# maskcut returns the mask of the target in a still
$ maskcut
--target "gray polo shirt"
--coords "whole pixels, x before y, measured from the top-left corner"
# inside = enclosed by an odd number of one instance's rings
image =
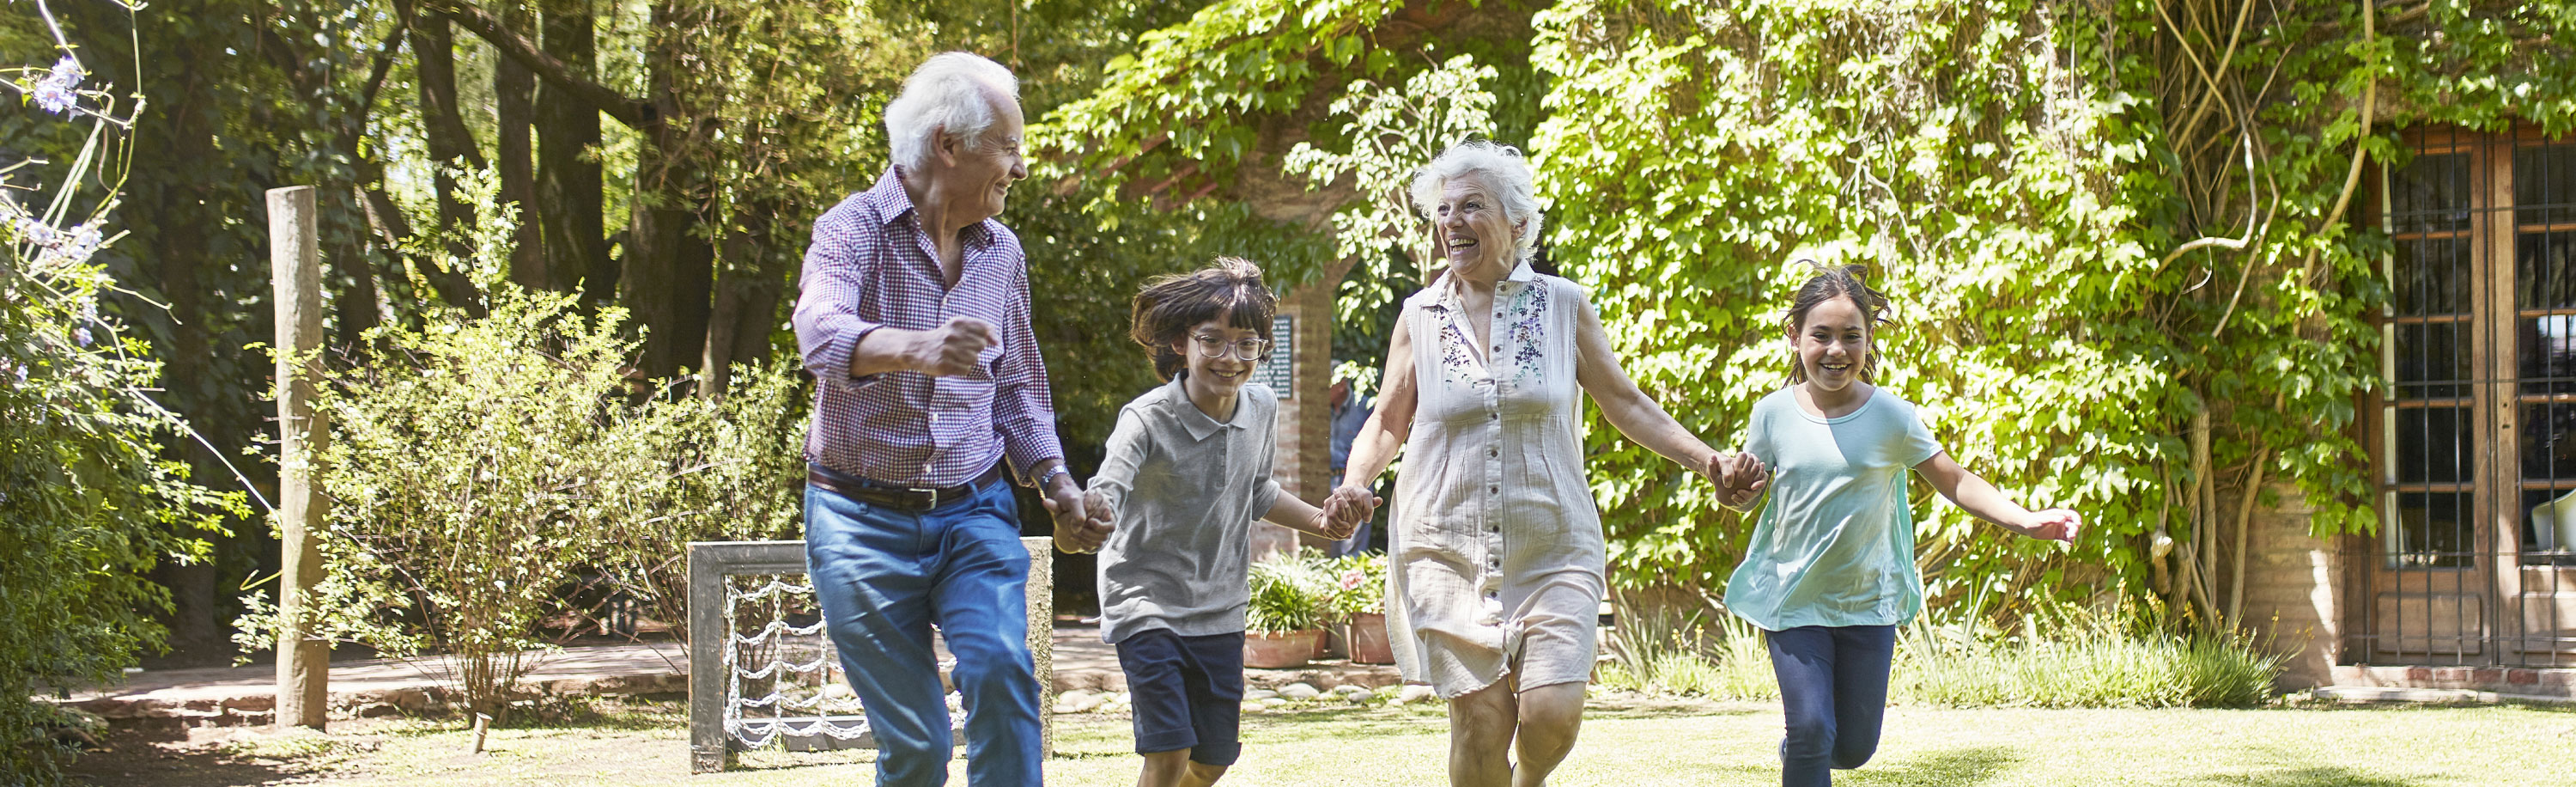
[[[1087,487],[1104,493],[1116,511],[1115,527],[1098,556],[1103,641],[1115,643],[1135,632],[1160,627],[1188,637],[1244,631],[1248,603],[1249,528],[1274,504],[1283,490],[1273,476],[1278,404],[1274,393],[1261,383],[1244,385],[1232,421],[1220,423],[1193,406],[1181,385],[1186,373],[1123,406],[1099,471]]]

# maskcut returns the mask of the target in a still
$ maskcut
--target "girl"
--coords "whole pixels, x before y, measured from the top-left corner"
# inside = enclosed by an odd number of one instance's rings
[[[1770,497],[1724,597],[1727,607],[1764,631],[1783,701],[1787,731],[1781,747],[1784,787],[1829,786],[1831,768],[1857,768],[1873,755],[1881,727],[1896,627],[1911,620],[1923,605],[1903,470],[1913,468],[1947,499],[1980,518],[2029,537],[2071,541],[2082,524],[2078,513],[2063,509],[2028,511],[1945,454],[1918,417],[1915,406],[1871,384],[1878,359],[1872,329],[1885,320],[1887,300],[1860,281],[1858,267],[1829,268],[1810,262],[1819,271],[1798,292],[1784,324],[1795,356],[1788,387],[1762,398],[1753,409],[1745,451],[1775,474],[1767,483]],[[1740,510],[1765,490],[1758,471],[1727,487],[1723,502]]]
[[[1136,750],[1144,759],[1139,787],[1203,787],[1214,783],[1240,754],[1237,732],[1243,689],[1242,655],[1248,598],[1249,526],[1256,517],[1333,540],[1348,535],[1349,525],[1283,491],[1272,477],[1278,403],[1267,386],[1247,383],[1266,354],[1275,301],[1251,262],[1224,257],[1202,270],[1156,279],[1135,296],[1131,336],[1151,354],[1158,376],[1168,382],[1122,407],[1098,475],[1089,484],[1084,511],[1097,524],[1112,526],[1097,562],[1103,640],[1114,644],[1131,693]]]

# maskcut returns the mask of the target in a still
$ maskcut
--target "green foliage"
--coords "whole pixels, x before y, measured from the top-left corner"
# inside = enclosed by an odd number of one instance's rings
[[[1983,626],[1969,603],[1958,614],[1923,618],[1901,630],[1890,678],[1890,699],[1903,704],[1963,707],[2136,708],[2247,706],[2270,702],[2283,660],[2252,641],[2220,633],[2173,633],[2152,605],[2126,605],[2104,613],[2066,607],[2048,607],[2049,624],[2029,623],[2015,636]],[[1617,625],[1607,631],[1613,660],[1603,666],[1602,685],[1633,691],[1755,701],[1777,700],[1778,686],[1761,632],[1741,619],[1726,615],[1710,626],[1696,610],[1686,615],[1669,610],[1621,607]]]
[[[796,527],[797,390],[792,378],[743,366],[722,404],[631,390],[625,372],[636,343],[619,335],[620,312],[581,315],[573,295],[523,291],[504,277],[514,225],[494,200],[495,183],[487,176],[467,178],[484,220],[473,232],[474,259],[446,263],[475,273],[491,311],[479,320],[454,311],[432,317],[420,329],[382,328],[369,335],[375,351],[323,379],[314,407],[331,420],[330,444],[317,456],[317,479],[334,501],[324,549],[328,571],[313,612],[312,631],[394,654],[436,653],[451,666],[446,673],[475,711],[501,715],[531,651],[548,645],[535,624],[564,605],[585,572],[603,575],[607,591],[627,593],[667,619],[684,619],[686,541],[712,538],[780,536]],[[251,597],[236,640],[247,650],[266,646],[281,622],[263,593]]]
[[[1589,286],[1629,374],[1688,427],[1718,443],[1739,443],[1751,404],[1786,381],[1780,317],[1803,272],[1783,264],[1795,255],[1869,264],[1873,282],[1895,298],[1898,321],[1875,335],[1887,360],[1879,382],[1921,406],[1949,454],[2035,505],[2076,505],[2094,527],[2076,556],[2116,566],[2125,539],[2154,525],[2156,462],[2180,447],[2161,419],[2185,398],[2171,378],[2172,340],[2134,320],[2170,287],[2131,229],[2135,213],[2110,188],[2140,156],[2143,142],[2111,121],[2133,99],[2102,87],[2098,62],[2060,63],[2052,41],[2081,46],[2096,30],[2038,3],[1890,7],[1860,3],[1681,4],[1577,1],[1541,13],[1536,64],[1557,77],[1537,139],[1540,190],[1552,213],[1552,255],[1570,277]],[[1616,571],[1628,582],[1659,580],[1717,589],[1739,556],[1749,521],[1724,512],[1686,471],[1626,441],[1594,439],[1589,463]],[[2011,543],[1919,489],[1915,502],[1931,598],[2005,578],[2038,548]]]
[[[1333,584],[1331,603],[1335,614],[1342,617],[1361,614],[1386,614],[1387,558],[1383,552],[1364,552],[1325,561],[1320,567]]]
[[[1295,555],[1285,555],[1252,563],[1249,572],[1250,599],[1246,617],[1247,631],[1258,634],[1320,629],[1335,618],[1336,577],[1327,572],[1325,561],[1314,550],[1305,550]]]
[[[102,297],[117,286],[95,251],[120,240],[110,223],[129,164],[131,132],[138,119],[131,83],[107,80],[88,56],[71,62],[81,77],[74,109],[54,114],[29,101],[1,127],[13,151],[45,156],[11,163],[0,175],[9,192],[0,202],[0,232],[8,246],[0,255],[0,554],[8,557],[0,576],[0,716],[0,780],[13,784],[56,784],[60,759],[72,755],[43,736],[43,728],[70,723],[34,696],[117,679],[141,651],[159,646],[165,631],[152,615],[170,608],[168,593],[143,577],[157,566],[202,561],[220,514],[247,515],[240,495],[218,495],[189,483],[189,468],[160,459],[164,440],[185,439],[185,426],[150,398],[162,369],[120,321],[102,314]],[[23,98],[56,74],[56,59],[84,53],[74,41],[60,37],[45,6],[30,6],[10,13],[0,35],[17,56],[39,59],[7,70]],[[90,36],[129,35],[137,22],[130,7],[114,6],[114,22],[79,31]]]

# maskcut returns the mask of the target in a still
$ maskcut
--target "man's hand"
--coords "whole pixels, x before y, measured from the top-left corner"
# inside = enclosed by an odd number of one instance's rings
[[[1068,479],[1048,489],[1041,503],[1050,513],[1054,523],[1056,547],[1064,552],[1077,554],[1095,552],[1101,548],[1111,531],[1112,512],[1104,510],[1096,513],[1090,511],[1087,498],[1101,502],[1107,509],[1105,497],[1096,492],[1083,493]]]
[[[915,370],[934,377],[967,375],[978,369],[981,351],[995,343],[993,330],[986,322],[966,317],[952,317],[941,327],[913,334],[905,353]]]

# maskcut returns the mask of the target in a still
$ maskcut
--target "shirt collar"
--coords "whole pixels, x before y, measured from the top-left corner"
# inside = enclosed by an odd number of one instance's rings
[[[1233,421],[1220,422],[1200,410],[1190,398],[1184,384],[1188,372],[1184,369],[1166,384],[1169,390],[1168,396],[1178,414],[1178,419],[1191,436],[1194,441],[1202,441],[1221,429],[1242,429],[1240,422],[1244,411],[1243,396],[1239,389],[1236,416]]]
[[[887,225],[903,224],[925,233],[930,229],[921,225],[916,214],[917,209],[903,183],[901,168],[890,164],[879,179],[865,194],[866,201],[875,211],[881,222]],[[996,236],[997,219],[988,218],[971,227],[975,231],[967,232],[966,237],[970,249],[978,249],[990,243]]]
[[[1460,306],[1460,287],[1451,271],[1444,268],[1432,285],[1438,295],[1435,305],[1451,310],[1458,310]],[[1536,280],[1537,274],[1526,259],[1516,262],[1511,272],[1507,274],[1502,284],[1526,284]]]

